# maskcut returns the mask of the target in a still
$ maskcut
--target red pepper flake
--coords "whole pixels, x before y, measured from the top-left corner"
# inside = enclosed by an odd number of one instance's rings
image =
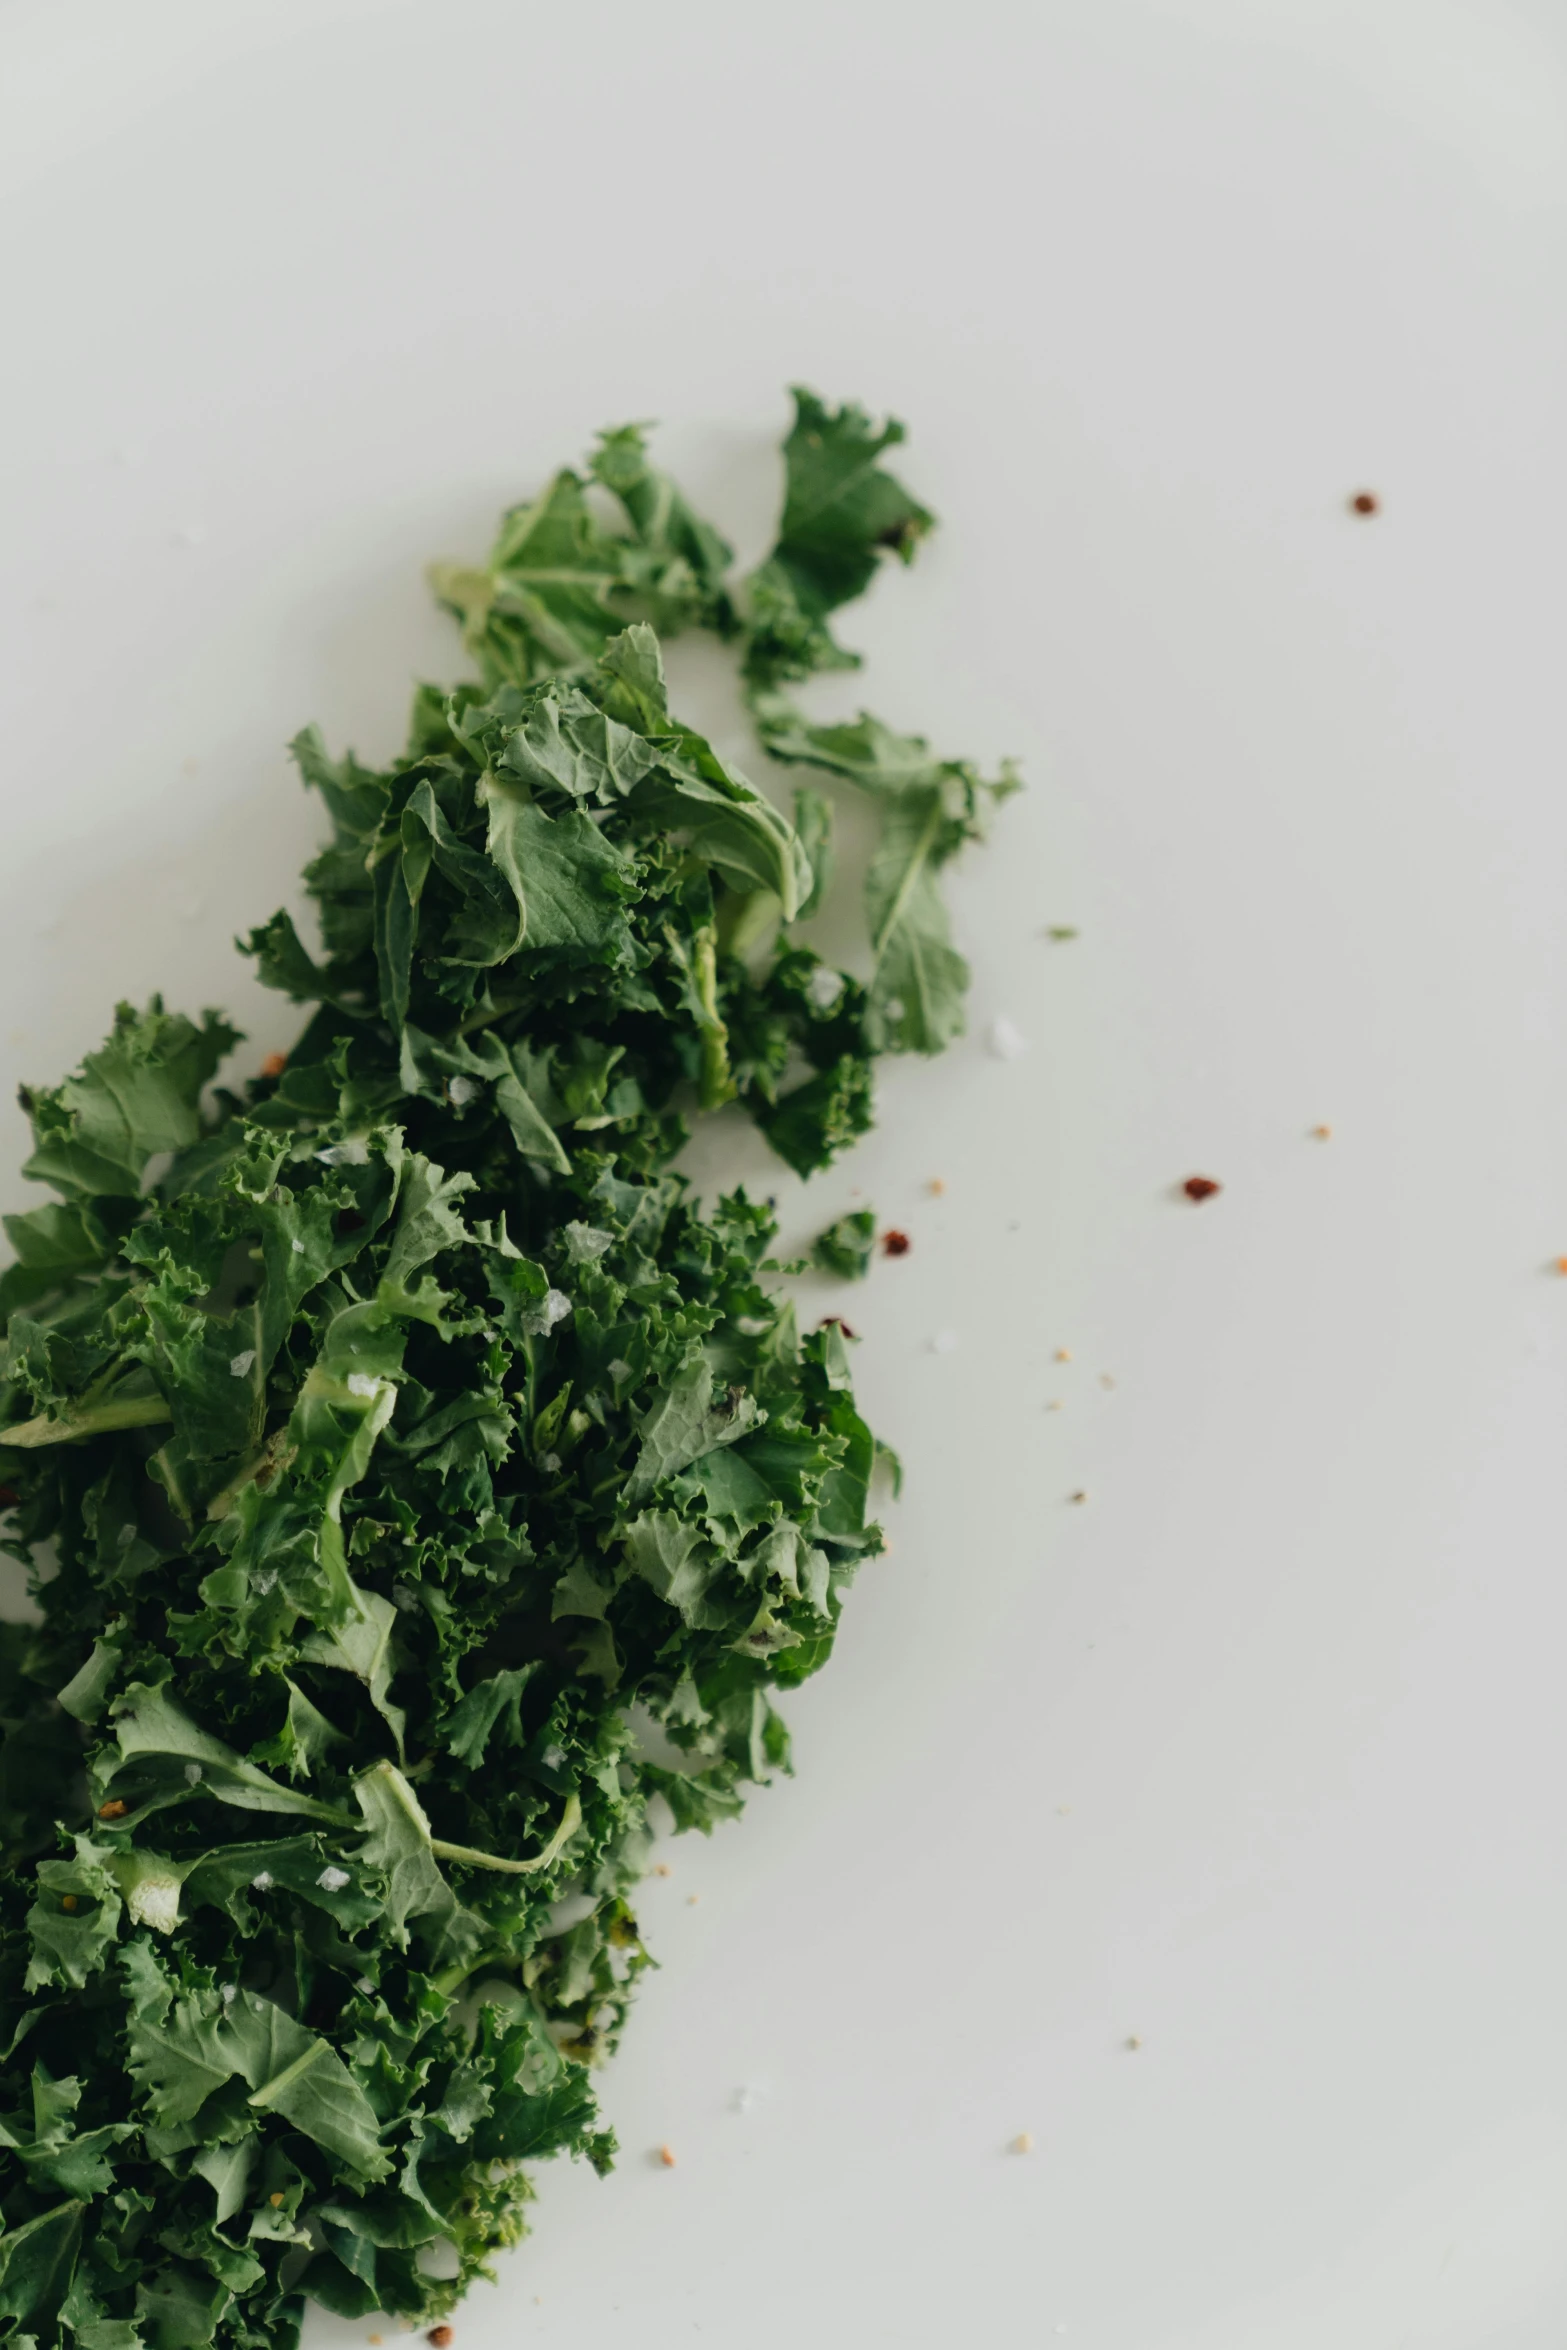
[[[817,1327],[822,1330],[831,1327],[837,1327],[846,1339],[854,1340],[857,1334],[841,1315],[828,1315],[821,1320]]]
[[[275,1080],[282,1076],[287,1066],[287,1055],[278,1051],[267,1053],[262,1062],[260,1072],[261,1078]]]
[[[1380,500],[1376,493],[1368,490],[1361,490],[1351,496],[1348,502],[1350,512],[1358,517],[1367,518],[1375,516],[1380,510]]]
[[[1187,1197],[1194,1202],[1200,1203],[1216,1195],[1222,1188],[1217,1180],[1205,1176],[1195,1175],[1185,1179],[1182,1189]]]
[[[911,1244],[908,1234],[898,1229],[890,1229],[882,1235],[882,1247],[884,1255],[895,1258],[903,1256],[909,1252]]]
[[[13,1508],[19,1505],[20,1496],[13,1487],[8,1484],[2,1484],[0,1488],[0,1508]]]
[[[97,1815],[101,1820],[110,1821],[119,1819],[125,1816],[129,1807],[123,1799],[111,1799],[99,1807]]]
[[[663,2167],[670,2168],[676,2167],[676,2157],[668,2143],[660,2146],[658,2150],[658,2160]]]
[[[1559,1275],[1567,1277],[1567,1256],[1559,1256],[1554,1261],[1554,1270]]]

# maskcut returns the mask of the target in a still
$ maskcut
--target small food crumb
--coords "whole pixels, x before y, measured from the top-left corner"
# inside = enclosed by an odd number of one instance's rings
[[[1125,2044],[1128,2052],[1135,2052],[1141,2050],[1143,2046],[1143,2042],[1140,2036],[1134,2034],[1128,2036]]]
[[[995,1058],[1009,1061],[1018,1058],[1028,1050],[1028,1041],[1012,1021],[1004,1016],[999,1016],[991,1022],[987,1037],[988,1049]]]
[[[687,1897],[688,1902],[688,1906],[695,1906],[699,1904],[700,1898],[699,1894],[693,1893]]]
[[[1190,1200],[1200,1203],[1218,1194],[1222,1187],[1216,1179],[1199,1175],[1193,1175],[1184,1180],[1181,1188]]]
[[[285,2193],[281,2191],[275,2191],[269,2197],[269,2202],[272,2208],[280,2208],[285,2200]]]
[[[668,2168],[676,2167],[676,2157],[670,2146],[666,2142],[658,2149],[658,2158],[662,2166]]]
[[[1016,2155],[1026,2155],[1032,2152],[1034,2147],[1034,2139],[1032,2133],[1026,2130],[1021,2132],[1011,2141],[1009,2151]]]
[[[367,2343],[372,2346],[372,2350],[379,2350],[379,2346],[383,2343],[383,2336],[378,2333],[372,2333],[366,2336]]]
[[[78,1896],[68,1893],[61,1897],[61,1909],[67,1912],[74,1912],[78,1906]]]
[[[287,1056],[279,1051],[272,1051],[265,1056],[261,1064],[260,1075],[266,1079],[278,1079],[287,1068]]]
[[[1372,517],[1380,511],[1380,499],[1376,493],[1363,489],[1353,494],[1348,501],[1350,512],[1361,517]]]
[[[1069,1362],[1073,1359],[1070,1348],[1058,1347],[1054,1353],[1054,1360],[1061,1363]]]
[[[854,1340],[857,1334],[841,1315],[827,1315],[819,1322],[818,1328],[838,1327],[845,1339]]]
[[[1062,1399],[1054,1398],[1047,1401],[1044,1408],[1048,1411],[1058,1411],[1063,1408]]]
[[[1117,1382],[1114,1374],[1102,1373],[1099,1380],[1101,1387],[1107,1391],[1112,1390],[1116,1387]]]
[[[929,1178],[928,1189],[933,1196],[941,1196],[945,1194],[947,1187],[945,1179],[939,1176]]]
[[[1078,1505],[1085,1504],[1088,1497],[1085,1490],[1079,1490],[1072,1493],[1069,1498],[1073,1504]]]
[[[1056,1807],[1058,1816],[1068,1816],[1072,1806],[1063,1804]]]
[[[99,1807],[97,1815],[101,1820],[110,1821],[120,1819],[126,1815],[128,1808],[126,1802],[120,1799],[111,1799]]]
[[[1320,1141],[1325,1141],[1332,1138],[1333,1129],[1328,1123],[1319,1123],[1311,1129],[1311,1137]]]
[[[655,1865],[652,1873],[656,1876],[667,1879],[672,1873],[670,1865],[662,1862]]]
[[[903,1256],[909,1252],[911,1245],[909,1236],[900,1229],[890,1229],[882,1235],[882,1247],[884,1255],[895,1258]]]
[[[1079,935],[1078,928],[1070,925],[1049,925],[1046,934],[1052,941],[1060,943],[1075,940]]]
[[[1554,1269],[1558,1275],[1567,1276],[1567,1256],[1558,1256],[1554,1261]]]
[[[426,2335],[427,2342],[432,2346],[432,2350],[448,2350],[454,2338],[454,2328],[449,2324],[443,2323],[430,2328]]]

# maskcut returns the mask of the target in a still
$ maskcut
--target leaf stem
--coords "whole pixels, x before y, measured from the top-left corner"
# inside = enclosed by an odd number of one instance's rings
[[[132,1427],[164,1423],[173,1419],[170,1407],[162,1397],[155,1396],[112,1401],[60,1417],[45,1415],[0,1430],[0,1446],[21,1449],[32,1449]]]

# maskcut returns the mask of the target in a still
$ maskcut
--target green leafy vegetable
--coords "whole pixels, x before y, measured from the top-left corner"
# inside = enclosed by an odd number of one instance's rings
[[[863,1210],[847,1213],[821,1232],[812,1245],[812,1260],[820,1270],[840,1278],[861,1279],[868,1274],[874,1249],[875,1231],[875,1211]]]
[[[878,1448],[854,1407],[840,1328],[797,1329],[768,1211],[737,1192],[703,1213],[671,1166],[696,1112],[737,1101],[796,1169],[820,1167],[868,1126],[876,1054],[937,1048],[959,1029],[965,969],[949,939],[938,874],[1006,788],[873,721],[816,726],[780,687],[845,661],[826,625],[890,551],[906,561],[931,519],[877,462],[902,432],[798,393],[778,547],[748,584],[627,425],[505,521],[487,565],[436,574],[479,675],[447,694],[419,691],[404,758],[377,772],[303,732],[293,750],[332,827],[306,878],[320,921],[315,953],[279,913],[249,940],[261,978],[309,1011],[287,1066],[234,1091],[210,1088],[237,1036],[220,1018],[120,1007],[109,1042],[60,1086],[26,1096],[48,1206],[5,1220],[16,1261],[0,1282],[0,1489],[12,1552],[32,1567],[41,1623],[0,1626],[0,2311],[19,2350],[256,2350],[293,2341],[306,2296],[341,2314],[438,2315],[523,2227],[528,2162],[563,2151],[608,2165],[591,2075],[616,2044],[645,1955],[630,1903],[651,1839],[650,1805],[706,1833],[789,1758],[775,1697],[826,1661],[855,1569],[882,1546],[869,1506]],[[696,624],[736,643],[768,752],[876,795],[884,814],[860,975],[827,967],[798,931],[830,886],[831,802],[802,786],[793,822],[669,710],[657,634]],[[817,1263],[858,1275],[874,1237],[868,1210],[821,1236]]]

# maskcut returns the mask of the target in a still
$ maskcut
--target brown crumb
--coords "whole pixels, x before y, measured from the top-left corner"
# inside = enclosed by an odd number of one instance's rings
[[[266,1054],[261,1064],[260,1075],[266,1079],[276,1079],[281,1077],[287,1066],[287,1056],[278,1050]]]
[[[1055,1398],[1047,1401],[1044,1408],[1048,1411],[1058,1411],[1062,1409],[1063,1405],[1061,1399]]]
[[[695,1906],[699,1904],[700,1898],[699,1894],[693,1893],[687,1897],[688,1906]]]
[[[1136,2052],[1142,2050],[1143,2042],[1140,2036],[1134,2034],[1128,2036],[1125,2044],[1127,2052]]]
[[[666,2142],[658,2150],[658,2160],[663,2167],[670,2168],[676,2167],[676,2157],[670,2146]]]
[[[1055,1350],[1054,1359],[1058,1362],[1067,1363],[1073,1359],[1070,1348],[1059,1347]]]
[[[939,1176],[929,1178],[928,1189],[931,1195],[940,1197],[945,1194],[947,1187],[945,1179]]]
[[[429,2329],[425,2338],[434,2350],[449,2350],[449,2345],[454,2341],[454,2329],[449,2323],[441,2323]]]
[[[1331,1140],[1333,1131],[1330,1124],[1320,1123],[1311,1129],[1312,1138],[1322,1141]]]
[[[1376,515],[1380,510],[1380,500],[1377,494],[1369,490],[1362,490],[1353,494],[1348,501],[1349,509],[1355,516],[1368,517]]]
[[[380,2350],[384,2337],[379,2333],[372,2333],[366,2336],[367,2343],[372,2346],[372,2350]]]
[[[655,1865],[652,1873],[656,1876],[667,1879],[671,1876],[672,1872],[669,1864],[661,1862]]]
[[[881,1245],[884,1255],[895,1258],[907,1254],[911,1246],[910,1237],[904,1232],[897,1229],[890,1229],[882,1235]]]
[[[1101,1373],[1099,1382],[1102,1388],[1108,1391],[1113,1390],[1117,1384],[1115,1376],[1107,1373]]]
[[[1034,2148],[1033,2134],[1026,2130],[1021,2132],[1010,2142],[1009,2151],[1015,2155],[1026,2155],[1032,2152]]]
[[[110,1821],[117,1820],[125,1816],[128,1810],[126,1802],[120,1799],[111,1799],[99,1807],[97,1815],[101,1820]]]
[[[1206,1176],[1194,1175],[1185,1179],[1181,1187],[1187,1198],[1198,1204],[1218,1194],[1222,1187],[1217,1180]]]
[[[61,1907],[63,1911],[74,1912],[78,1906],[78,1898],[75,1894],[67,1893],[61,1897]]]
[[[1072,1503],[1078,1505],[1085,1504],[1088,1498],[1086,1490],[1079,1490],[1072,1493],[1069,1498]]]

